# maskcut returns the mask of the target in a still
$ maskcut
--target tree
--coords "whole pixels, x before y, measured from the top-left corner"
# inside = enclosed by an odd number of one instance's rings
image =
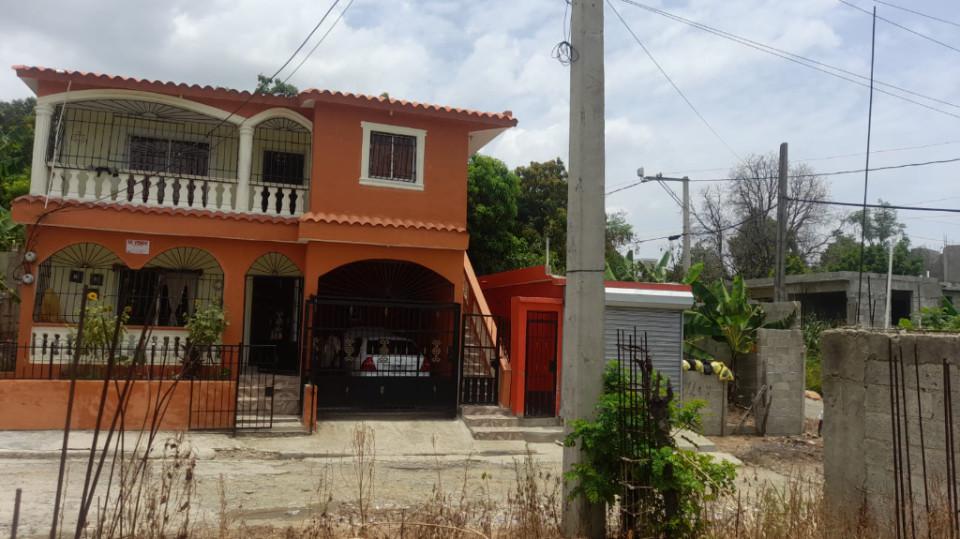
[[[693,209],[698,226],[698,236],[704,236],[703,247],[711,249],[723,264],[723,273],[728,276],[737,272],[747,278],[769,276],[773,268],[776,249],[776,210],[778,195],[779,157],[772,153],[765,155],[751,155],[738,164],[729,175],[738,181],[728,182],[724,187],[714,186],[702,191],[700,206]],[[826,183],[806,164],[794,164],[789,170],[786,220],[788,255],[793,255],[808,264],[829,238],[822,230],[830,218],[827,207],[817,202],[826,200],[828,193]]]
[[[519,178],[501,161],[494,158],[477,154],[471,157],[468,164],[468,202],[467,225],[470,236],[469,256],[478,274],[492,273],[536,263],[536,258],[530,251],[527,244],[514,233],[517,228],[517,204],[520,191]]]
[[[30,167],[32,158],[34,131],[33,132],[35,99],[30,98],[4,102],[0,101],[0,207],[9,208],[13,199],[28,192],[29,188]]]
[[[551,267],[559,272],[565,270],[566,238],[567,171],[563,162],[559,158],[543,162],[532,162],[527,166],[517,167],[515,171],[520,181],[520,194],[518,200],[518,210],[519,236],[526,241],[531,248],[543,254],[545,247],[544,238],[549,237],[551,245]]]
[[[922,275],[924,270],[923,256],[919,252],[910,249],[910,241],[905,232],[905,225],[899,222],[896,209],[886,208],[868,209],[864,237],[863,271],[874,273],[886,273],[888,269],[889,249],[889,242],[899,234],[903,234],[894,247],[893,272],[899,275]],[[819,269],[823,271],[860,271],[860,248],[859,231],[862,224],[863,214],[861,209],[852,213],[844,219],[844,223],[854,229],[852,233],[836,231],[820,258]],[[880,199],[879,204],[884,206],[889,205]]]
[[[293,97],[299,94],[298,87],[280,80],[277,78],[271,78],[259,73],[257,76],[258,83],[255,91],[256,93],[279,96],[286,97]]]

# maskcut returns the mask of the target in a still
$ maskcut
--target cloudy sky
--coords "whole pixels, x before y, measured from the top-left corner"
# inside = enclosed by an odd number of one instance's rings
[[[824,172],[863,167],[868,91],[864,88],[613,0],[632,28],[730,148],[713,135],[677,95],[610,10],[606,11],[607,182],[608,190],[632,181],[637,167],[699,179],[723,177],[739,156],[776,151],[780,142],[790,142],[791,157]],[[551,57],[551,49],[563,38],[565,0],[356,0],[344,18],[291,81],[303,90],[310,87],[347,90],[494,111],[513,110],[521,124],[483,150],[513,166],[567,155],[568,69]],[[190,1],[79,0],[64,2],[34,0],[6,5],[0,24],[0,65],[27,64],[250,89],[257,73],[271,73],[288,57],[333,0],[246,0]],[[835,0],[640,0],[671,13],[860,74],[869,73],[870,17]],[[960,53],[880,21],[877,28],[876,79],[949,103],[926,103],[960,116]],[[960,157],[960,119],[877,93],[874,104],[873,148],[878,151],[871,164],[878,166]],[[871,177],[870,198],[908,204],[960,207],[960,163],[875,173]],[[647,184],[609,196],[607,211],[625,210],[641,239],[680,232],[679,207],[655,185]],[[915,243],[939,247],[945,235],[960,243],[960,214],[900,213]],[[960,49],[960,28],[880,5],[878,14]],[[954,0],[899,0],[900,5],[958,22],[960,9]],[[829,176],[832,199],[857,202],[862,195],[862,175]],[[0,73],[0,99],[26,97],[30,91],[9,71]],[[667,242],[643,243],[643,255],[655,255]],[[874,6],[870,0],[847,0],[868,10]]]

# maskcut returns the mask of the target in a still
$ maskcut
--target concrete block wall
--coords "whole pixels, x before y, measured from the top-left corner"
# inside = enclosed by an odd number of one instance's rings
[[[960,415],[960,335],[886,332],[850,329],[825,332],[822,339],[824,404],[824,466],[826,503],[841,515],[865,515],[878,525],[893,529],[895,521],[895,484],[894,461],[895,447],[900,446],[899,454],[903,463],[903,484],[908,496],[904,505],[916,507],[918,524],[923,530],[925,500],[923,466],[927,471],[927,483],[932,505],[945,498],[946,446],[945,397],[943,379],[944,359],[951,367],[953,417],[956,424]],[[894,436],[894,395],[891,389],[890,355],[901,360],[894,373],[903,373],[899,396],[901,424],[901,436]],[[960,436],[960,425],[952,425],[956,436]],[[920,431],[922,425],[924,434],[922,451]]]
[[[782,302],[761,302],[760,304],[766,316],[766,322],[777,322],[783,320],[791,315],[795,315],[791,329],[800,328],[801,320],[800,312],[801,310],[801,304],[797,301],[786,301]]]
[[[726,418],[726,391],[728,383],[720,380],[715,374],[707,375],[692,371],[686,371],[682,373],[683,392],[683,402],[690,402],[695,400],[702,401],[704,405],[700,412],[703,430],[702,434],[709,436],[714,435],[723,435]]]
[[[771,392],[772,399],[768,411],[761,410],[758,415],[767,417],[765,434],[770,435],[795,435],[802,434],[804,430],[805,380],[804,348],[802,333],[799,329],[782,330],[762,329],[758,331],[756,356],[758,365],[757,374],[761,377],[760,382],[767,385]]]

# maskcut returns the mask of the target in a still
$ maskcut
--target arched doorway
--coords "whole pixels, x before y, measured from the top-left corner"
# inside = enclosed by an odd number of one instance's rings
[[[311,299],[309,333],[309,357],[312,376],[318,386],[320,407],[333,410],[370,411],[412,411],[448,415],[456,414],[458,377],[460,368],[459,335],[460,305],[454,302],[454,285],[429,268],[414,263],[395,260],[364,260],[339,267],[318,278],[318,296]]]
[[[244,343],[253,346],[273,346],[276,350],[276,362],[271,367],[279,372],[299,373],[299,349],[303,281],[300,269],[293,261],[281,253],[271,252],[261,256],[249,267],[246,276]],[[255,363],[260,356],[253,355],[250,361]]]

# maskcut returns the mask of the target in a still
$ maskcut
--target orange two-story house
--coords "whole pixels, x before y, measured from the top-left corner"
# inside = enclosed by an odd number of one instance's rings
[[[185,325],[195,310],[217,304],[229,322],[220,340],[225,344],[271,347],[274,357],[253,359],[261,368],[314,380],[321,409],[455,409],[462,369],[460,351],[463,312],[476,309],[478,289],[466,256],[467,159],[515,122],[510,112],[488,113],[324,90],[306,90],[294,96],[261,95],[229,89],[15,65],[16,74],[37,96],[30,193],[13,202],[13,219],[27,227],[18,343],[39,347],[68,340],[78,321],[82,298],[95,291],[98,301],[119,311],[127,306],[130,339],[148,325],[153,343],[169,344],[187,339]],[[42,354],[27,354],[16,361],[43,363]]]

